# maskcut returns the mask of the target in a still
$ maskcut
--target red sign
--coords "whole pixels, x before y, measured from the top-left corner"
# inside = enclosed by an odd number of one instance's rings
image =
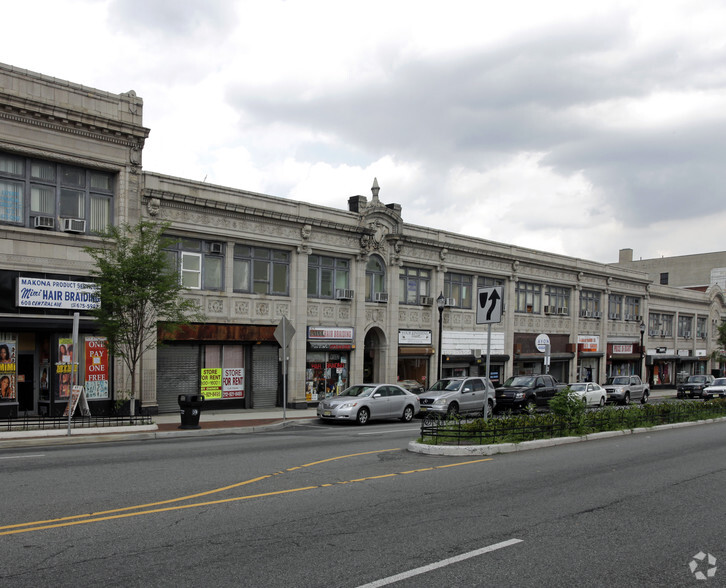
[[[106,338],[102,337],[86,337],[85,344],[85,394],[88,399],[108,398],[108,381],[109,377],[108,352],[106,345]]]

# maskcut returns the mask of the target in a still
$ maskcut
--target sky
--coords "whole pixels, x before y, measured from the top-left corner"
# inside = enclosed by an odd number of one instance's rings
[[[343,209],[351,195],[370,196],[374,177],[379,181],[381,202],[401,204],[404,222],[603,263],[617,262],[619,249],[632,248],[634,260],[726,250],[722,232],[726,224],[726,4],[720,0],[656,0],[584,2],[580,0],[447,0],[27,0],[3,6],[4,26],[0,62],[113,93],[135,91],[144,101],[144,125],[151,130],[143,152],[144,170]]]

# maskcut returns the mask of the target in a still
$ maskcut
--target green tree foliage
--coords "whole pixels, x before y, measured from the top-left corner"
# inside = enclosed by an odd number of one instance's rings
[[[95,265],[91,273],[99,287],[100,308],[94,310],[93,314],[97,320],[100,333],[107,338],[107,345],[110,353],[123,359],[131,377],[131,394],[132,402],[136,395],[136,373],[138,364],[145,351],[157,346],[157,322],[163,322],[165,331],[171,331],[185,324],[205,320],[195,302],[180,295],[185,290],[181,285],[178,270],[165,249],[174,244],[174,240],[163,236],[169,225],[142,221],[134,226],[127,224],[109,227],[101,237],[101,245],[97,247],[86,247],[85,251],[93,258]]]

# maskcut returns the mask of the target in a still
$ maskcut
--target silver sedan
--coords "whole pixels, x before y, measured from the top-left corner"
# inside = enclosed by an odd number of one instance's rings
[[[419,397],[396,385],[386,384],[362,384],[352,386],[343,391],[338,395],[324,400],[317,406],[317,416],[324,420],[346,420],[362,425],[366,424],[370,419],[399,419],[405,422],[410,422],[420,409]]]
[[[580,383],[572,383],[568,385],[573,394],[582,399],[585,404],[589,406],[596,406],[603,407],[607,400],[607,394],[605,389],[598,384],[591,382],[584,382]]]

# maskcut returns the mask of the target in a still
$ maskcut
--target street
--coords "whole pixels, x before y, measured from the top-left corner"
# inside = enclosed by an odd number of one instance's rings
[[[723,500],[726,422],[613,438],[490,457],[435,457],[406,452],[407,442],[416,437],[420,423],[378,423],[357,427],[309,421],[276,432],[192,439],[0,450],[0,469],[4,497],[0,528],[0,580],[3,587],[39,586],[395,586],[661,586],[724,585],[721,570],[705,582],[697,580],[688,565],[701,552],[717,558],[717,569],[726,559],[723,526],[726,504]],[[700,569],[707,573],[707,556]]]

